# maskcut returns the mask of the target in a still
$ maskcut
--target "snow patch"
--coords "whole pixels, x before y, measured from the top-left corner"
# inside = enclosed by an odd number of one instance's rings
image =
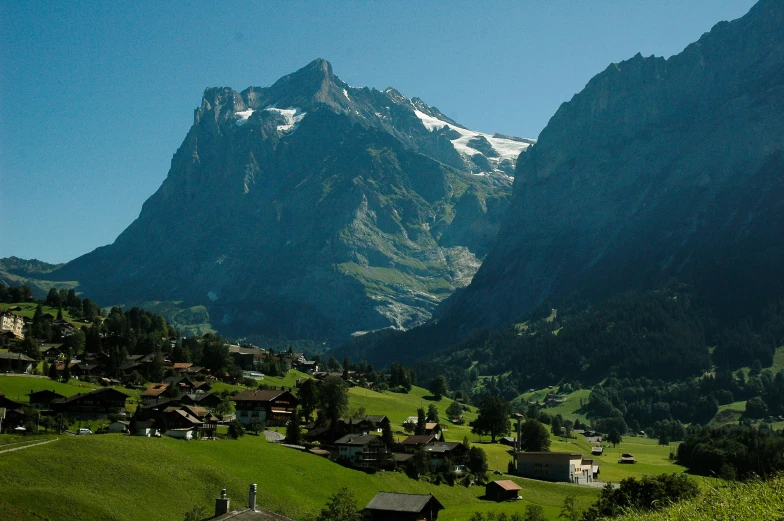
[[[284,117],[285,124],[276,126],[279,133],[288,133],[294,130],[299,122],[305,117],[306,113],[301,111],[299,108],[294,108],[280,109],[272,107],[266,107],[264,110],[276,113]]]
[[[342,91],[346,99],[350,101],[350,99],[347,91],[344,87],[342,90]]]
[[[254,110],[249,108],[243,111],[236,111],[234,116],[238,118],[236,122],[237,126],[241,126],[247,123],[249,117],[253,114]]]
[[[427,130],[431,132],[442,129],[446,126],[460,134],[458,138],[451,140],[454,147],[461,154],[469,158],[481,152],[467,145],[473,138],[482,137],[488,141],[499,157],[487,157],[488,161],[496,167],[504,160],[508,160],[514,163],[521,152],[529,147],[529,143],[522,142],[510,139],[498,137],[488,134],[473,131],[450,124],[436,117],[424,113],[414,108],[414,113],[420,120]]]

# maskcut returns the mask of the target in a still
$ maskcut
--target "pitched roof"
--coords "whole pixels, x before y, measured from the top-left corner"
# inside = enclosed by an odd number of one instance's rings
[[[164,383],[158,384],[153,384],[140,394],[140,396],[147,397],[156,397],[162,394],[168,389],[169,385]]]
[[[425,444],[429,443],[435,439],[433,435],[412,435],[405,439],[401,444],[408,445],[414,445]]]
[[[78,401],[85,398],[85,397],[111,393],[118,397],[123,397],[126,401],[129,396],[113,388],[102,388],[83,394],[77,394],[63,399],[57,400],[52,403],[58,403],[62,404],[71,402]]]
[[[462,444],[458,442],[444,442],[440,443],[436,443],[432,445],[425,447],[425,450],[429,452],[442,453],[450,452],[456,448],[462,446]]]
[[[435,502],[435,507],[438,511],[444,508],[438,500],[431,494],[408,494],[398,493],[380,492],[364,507],[369,510],[379,510],[399,512],[408,512],[417,513],[422,511],[428,504],[431,500]]]
[[[354,435],[349,434],[335,441],[335,445],[346,445],[363,446],[371,442],[376,440],[380,440],[379,436],[371,435],[366,435],[362,436]]]
[[[11,352],[0,352],[0,359],[17,360],[29,362],[34,362],[33,358],[28,357],[24,354]]]
[[[500,481],[495,481],[488,484],[489,485],[495,485],[505,490],[509,491],[522,490],[522,487],[513,481],[509,480],[498,480]]]
[[[234,401],[272,401],[288,391],[270,390],[246,390],[236,395],[231,399]]]

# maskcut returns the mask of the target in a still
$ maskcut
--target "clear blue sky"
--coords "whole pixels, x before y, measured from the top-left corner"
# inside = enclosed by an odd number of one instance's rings
[[[630,58],[636,53],[670,57],[720,21],[742,17],[755,2],[748,0],[564,1],[420,2],[47,2],[2,0],[0,6],[0,255],[64,262],[113,241],[138,215],[143,202],[156,190],[168,172],[172,155],[185,137],[205,86],[231,86],[239,91],[251,85],[264,86],[320,57],[330,61],[337,76],[354,86],[394,87],[409,97],[419,97],[470,129],[536,138],[561,103],[567,101],[608,64]]]

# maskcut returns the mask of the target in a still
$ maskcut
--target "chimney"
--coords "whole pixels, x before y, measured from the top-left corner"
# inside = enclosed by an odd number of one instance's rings
[[[249,489],[249,493],[248,506],[251,511],[256,511],[256,504],[257,488],[257,484],[250,484]]]
[[[229,511],[230,499],[226,495],[226,489],[221,489],[221,498],[216,498],[215,509],[215,517],[220,515],[225,514]]]

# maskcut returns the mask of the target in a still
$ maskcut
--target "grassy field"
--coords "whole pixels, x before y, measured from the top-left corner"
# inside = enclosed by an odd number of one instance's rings
[[[27,394],[32,391],[51,390],[66,396],[71,396],[80,393],[87,393],[102,386],[72,379],[67,383],[56,382],[47,378],[12,375],[0,375],[0,393],[4,393],[10,399],[23,403],[30,402]],[[115,389],[128,395],[129,399],[126,403],[126,408],[129,412],[133,412],[139,402],[139,391],[115,385]]]
[[[379,490],[415,493],[432,493],[447,507],[440,517],[446,521],[467,519],[477,509],[521,513],[529,502],[543,506],[550,519],[554,519],[567,492],[575,493],[579,506],[586,507],[599,491],[595,489],[522,480],[524,501],[498,504],[480,500],[485,488],[438,485],[412,480],[398,472],[369,474],[344,468],[323,458],[265,442],[262,437],[247,436],[236,441],[186,442],[167,438],[159,439],[128,437],[121,434],[78,437],[64,437],[56,442],[25,450],[0,455],[0,511],[15,513],[14,519],[90,520],[176,520],[195,505],[202,505],[210,513],[220,488],[226,488],[234,506],[246,504],[248,483],[259,484],[259,505],[298,519],[318,512],[332,493],[347,485],[356,496],[359,506],[364,506]]]
[[[494,503],[483,500],[484,487],[453,487],[412,480],[399,472],[365,473],[348,469],[325,459],[264,441],[263,437],[249,435],[239,440],[187,442],[168,438],[158,439],[112,435],[65,437],[53,443],[0,455],[0,512],[22,521],[37,519],[61,520],[80,519],[87,521],[109,519],[178,520],[195,505],[202,505],[209,514],[220,489],[226,487],[235,507],[246,503],[248,483],[259,484],[259,505],[298,519],[318,512],[329,496],[345,485],[356,495],[358,506],[363,506],[379,491],[432,493],[447,507],[440,517],[444,521],[465,521],[476,511],[522,513],[528,503],[542,506],[548,519],[555,520],[566,495],[574,494],[581,510],[594,501],[600,489],[514,478],[523,488],[521,502]],[[611,449],[600,459],[602,480],[613,481],[645,473],[677,472],[683,470],[668,460],[670,447],[659,446],[654,440],[626,437],[617,449]],[[366,413],[388,415],[399,439],[405,436],[401,422],[433,402],[443,417],[450,400],[430,401],[426,389],[415,387],[410,394],[380,393],[354,387],[349,392],[351,409],[365,408]],[[466,437],[486,450],[490,469],[504,472],[511,457],[508,447],[471,434],[469,426],[451,426],[444,432],[446,440],[461,441]],[[30,382],[70,395],[84,388],[34,378],[0,377],[0,390],[15,389],[17,393],[29,392]],[[552,450],[568,450],[589,453],[590,448],[583,438],[564,440],[553,438]],[[621,466],[617,462],[617,451],[630,452],[640,460],[636,465]],[[467,422],[476,417],[476,411],[466,412]],[[299,375],[290,373],[292,381]]]
[[[23,303],[8,303],[0,305],[0,311],[11,307],[18,306],[23,309],[20,311],[15,311],[14,313],[20,316],[30,318],[34,316],[37,307],[37,303],[32,303],[27,302]],[[77,319],[72,318],[65,308],[63,310],[63,318],[76,327],[86,326],[91,327],[92,323]],[[41,306],[44,314],[48,313],[57,318],[58,309],[44,305]]]
[[[755,521],[784,519],[784,477],[780,477],[767,481],[757,481],[746,483],[736,483],[707,487],[702,495],[692,500],[676,503],[658,512],[641,513],[631,512],[616,519],[620,521]]]

